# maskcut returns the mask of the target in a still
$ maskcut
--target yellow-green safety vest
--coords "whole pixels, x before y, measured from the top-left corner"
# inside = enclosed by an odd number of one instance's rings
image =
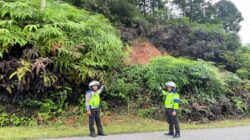
[[[165,97],[165,102],[164,100],[165,108],[168,108],[177,110],[179,109],[179,105],[180,97],[178,93],[174,93],[168,92],[163,90],[162,93]]]
[[[100,106],[100,94],[97,92],[92,91],[91,93],[91,97],[89,101],[90,108],[93,109],[101,107]]]

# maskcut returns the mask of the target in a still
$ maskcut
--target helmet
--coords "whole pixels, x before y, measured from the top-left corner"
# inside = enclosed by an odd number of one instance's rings
[[[167,86],[173,87],[175,89],[176,88],[176,84],[174,82],[170,81],[165,84]]]
[[[94,80],[89,83],[89,87],[95,86],[99,86],[101,84],[97,81]]]

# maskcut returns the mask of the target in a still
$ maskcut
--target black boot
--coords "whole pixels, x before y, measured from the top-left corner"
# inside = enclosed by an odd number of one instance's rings
[[[96,134],[90,134],[90,137],[96,137]]]
[[[102,133],[98,133],[99,136],[107,136],[107,134]]]
[[[175,138],[180,138],[181,136],[180,137],[180,132],[176,132],[174,136],[172,137]]]
[[[164,135],[173,136],[175,134],[172,132],[167,132],[169,133],[164,133]]]

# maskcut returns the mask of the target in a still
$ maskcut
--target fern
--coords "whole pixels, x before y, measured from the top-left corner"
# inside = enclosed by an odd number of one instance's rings
[[[42,73],[41,78],[43,78],[44,86],[46,87],[50,87],[51,86],[58,80],[56,76],[52,74]]]
[[[24,60],[21,60],[21,65],[23,66],[20,67],[14,72],[9,76],[9,79],[11,79],[15,76],[17,76],[18,80],[21,81],[22,81],[26,74],[26,73],[30,72],[28,73],[31,73],[31,70],[32,64]]]
[[[117,69],[123,64],[123,59],[125,56],[123,52],[123,45],[116,31],[104,16],[87,12],[87,11],[78,9],[68,4],[57,2],[59,1],[48,0],[44,9],[41,10],[40,0],[12,0],[12,2],[4,1],[0,1],[0,60],[9,61],[15,60],[13,68],[8,65],[9,69],[4,75],[4,79],[9,79],[5,83],[6,86],[0,86],[4,88],[6,93],[24,93],[24,88],[27,93],[34,91],[38,93],[46,93],[50,90],[65,84],[70,87],[75,87],[91,78],[103,81],[107,81],[105,77],[109,71]],[[33,84],[34,79],[38,84]],[[22,64],[16,63],[20,61]],[[14,102],[17,100],[13,98]]]

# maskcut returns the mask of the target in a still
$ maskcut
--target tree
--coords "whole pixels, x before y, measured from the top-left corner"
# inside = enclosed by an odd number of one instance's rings
[[[138,2],[133,0],[121,0],[123,1],[117,0],[80,0],[82,1],[74,0],[62,0],[68,2],[69,2],[78,7],[82,8],[95,12],[100,13],[104,15],[108,18],[115,24],[122,24],[126,26],[133,26],[133,25],[138,23],[142,18],[138,4]]]
[[[167,1],[168,0],[80,0],[82,1],[74,0],[62,0],[68,2],[69,2],[74,5],[91,11],[100,13],[104,15],[110,19],[113,23],[125,25],[127,27],[134,27],[141,23],[146,21],[147,20],[153,23],[153,24],[158,23],[164,19],[162,18],[166,19],[167,11],[166,5]],[[158,20],[156,21],[151,21],[153,20]]]
[[[109,0],[108,3],[110,13],[111,14],[107,16],[109,16],[113,22],[118,21],[119,21],[126,26],[130,27],[133,26],[137,25],[139,23],[143,20],[143,16],[141,15],[140,10],[138,7],[136,2],[135,1],[127,0]]]
[[[241,27],[240,24],[240,23],[243,19],[241,12],[238,9],[231,1],[223,0],[220,1],[214,4],[214,6],[216,9],[216,13],[215,13],[216,18],[217,18],[221,21],[223,25],[225,30],[228,32],[235,32],[235,33],[239,32]]]
[[[152,12],[160,10],[165,9],[166,6],[164,5],[168,2],[164,0],[138,0],[138,4],[140,8],[142,14],[145,15],[152,13]]]
[[[187,17],[192,21],[200,22],[200,23],[208,20],[209,19],[210,19],[212,12],[211,2],[210,1],[202,0],[173,0],[173,3],[177,5],[181,10],[182,14],[183,17]]]

